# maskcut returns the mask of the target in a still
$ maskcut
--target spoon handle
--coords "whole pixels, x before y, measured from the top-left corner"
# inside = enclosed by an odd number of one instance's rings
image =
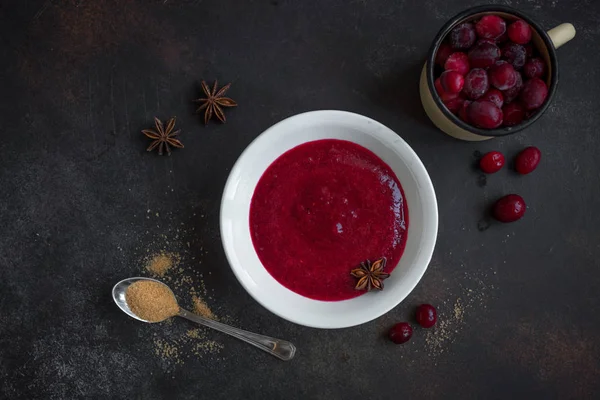
[[[205,326],[209,327],[237,338],[273,355],[284,361],[290,360],[295,356],[296,347],[290,342],[250,332],[240,329],[209,319],[202,317],[180,307],[179,316]]]

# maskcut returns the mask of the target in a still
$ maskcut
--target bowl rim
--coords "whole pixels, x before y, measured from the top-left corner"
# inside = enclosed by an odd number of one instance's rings
[[[337,110],[315,110],[294,115],[281,120],[265,130],[250,143],[237,159],[228,176],[223,192],[220,209],[220,228],[221,240],[227,260],[238,281],[251,297],[270,312],[288,321],[304,326],[323,329],[340,329],[360,325],[371,321],[385,314],[400,304],[414,289],[421,280],[431,261],[436,244],[439,226],[439,213],[437,199],[431,178],[421,160],[413,149],[396,133],[386,126],[368,117],[352,112]],[[268,302],[254,294],[255,289],[244,279],[243,272],[234,262],[233,247],[227,240],[227,234],[224,222],[224,212],[227,205],[226,200],[227,194],[231,191],[235,184],[234,180],[246,154],[263,138],[280,125],[297,119],[328,114],[346,118],[363,118],[388,132],[395,135],[395,142],[406,150],[411,162],[411,171],[418,172],[420,189],[429,202],[427,210],[431,219],[428,229],[431,233],[426,244],[419,252],[418,262],[423,264],[423,267],[417,270],[412,280],[407,283],[406,293],[399,296],[387,303],[385,307],[380,307],[377,311],[359,320],[340,324],[311,322],[288,314],[284,315],[273,308]],[[308,298],[307,299],[315,302],[330,303]],[[359,297],[344,301],[350,301],[360,298]]]
[[[453,123],[463,129],[474,134],[485,137],[498,137],[513,134],[522,130],[528,127],[537,121],[547,109],[555,96],[559,78],[556,50],[552,41],[546,31],[536,22],[526,14],[514,8],[503,5],[484,5],[469,8],[457,14],[448,20],[437,33],[428,52],[426,76],[429,91],[432,96],[434,101],[443,114]],[[528,22],[538,33],[547,48],[551,64],[550,86],[548,89],[548,95],[544,103],[532,117],[517,125],[510,127],[498,128],[489,130],[478,128],[464,122],[454,114],[448,110],[435,90],[434,81],[435,56],[441,44],[457,22],[466,18],[474,14],[484,13],[482,12],[500,12],[513,15]]]

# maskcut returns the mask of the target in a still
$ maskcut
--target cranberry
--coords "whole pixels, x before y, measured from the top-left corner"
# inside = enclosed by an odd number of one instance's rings
[[[541,151],[536,147],[531,146],[526,148],[520,152],[517,156],[515,160],[515,168],[517,172],[523,175],[528,174],[535,170],[539,163],[541,159]]]
[[[450,34],[450,43],[454,49],[467,49],[471,47],[474,43],[476,39],[476,33],[472,23],[462,23],[453,28]]]
[[[485,129],[493,129],[498,127],[502,124],[503,118],[502,110],[492,102],[488,101],[482,101],[478,100],[471,103],[468,107],[467,112],[468,118],[471,124],[477,127]]]
[[[430,328],[434,326],[437,321],[437,314],[436,310],[432,305],[428,304],[422,304],[417,307],[416,314],[416,319],[419,324],[424,328]]]
[[[440,79],[441,85],[445,92],[455,93],[459,93],[462,89],[464,85],[464,77],[459,73],[455,71],[451,70],[450,71],[446,71],[441,74]]]
[[[388,334],[390,340],[397,344],[401,344],[409,341],[412,336],[413,330],[409,323],[403,322],[394,325],[390,330]]]
[[[475,28],[479,37],[489,39],[495,39],[499,37],[506,32],[506,22],[501,18],[496,15],[486,15],[479,20],[476,24]]]
[[[531,28],[528,23],[522,20],[518,20],[509,25],[507,30],[508,36],[512,42],[519,44],[525,44],[530,41],[532,36],[532,32]]]
[[[454,51],[448,42],[443,42],[438,49],[436,55],[435,59],[435,63],[443,68],[445,63],[448,58]]]
[[[508,39],[508,35],[506,31],[502,34],[502,35],[497,38],[496,38],[495,42],[498,43],[503,43],[507,41]]]
[[[440,78],[437,78],[434,83],[435,88],[443,103],[444,102],[445,103],[450,100],[454,99],[459,96],[458,95],[457,93],[449,93],[444,90],[441,84],[441,82]]]
[[[527,53],[525,48],[521,45],[514,43],[508,43],[503,47],[502,51],[502,55],[508,62],[512,64],[515,69],[518,70],[522,68],[525,64],[526,58]]]
[[[444,102],[445,106],[454,114],[458,113],[462,107],[464,102],[465,102],[465,98],[463,94],[461,94],[456,97],[445,101]]]
[[[517,98],[523,86],[523,82],[521,74],[517,71],[517,80],[516,84],[512,88],[502,91],[504,98],[505,103],[508,104],[512,102],[513,100]]]
[[[514,102],[506,105],[502,108],[503,114],[503,125],[509,127],[514,126],[520,124],[525,118],[525,110],[518,102]]]
[[[484,43],[492,44],[496,44],[496,41],[492,39],[481,38],[476,42],[476,46],[477,46]]]
[[[516,221],[523,217],[526,210],[526,205],[522,197],[516,194],[509,194],[499,199],[495,204],[493,208],[493,214],[496,219],[501,222],[507,223]]]
[[[471,102],[470,100],[465,100],[462,105],[458,113],[459,118],[466,123],[470,123],[468,118],[467,111],[468,106],[472,103]]]
[[[511,88],[515,86],[517,82],[517,73],[512,65],[508,63],[504,63],[499,65],[495,65],[490,69],[489,74],[490,83],[494,86],[500,90],[506,90]]]
[[[501,91],[495,88],[491,88],[479,99],[482,100],[490,101],[495,104],[500,108],[502,108],[504,101],[503,96]]]
[[[489,87],[489,83],[488,76],[485,70],[478,68],[473,69],[466,75],[464,84],[463,91],[469,98],[473,99],[477,99],[482,96],[488,91]]]
[[[493,65],[495,61],[499,59],[501,55],[501,51],[495,44],[485,43],[481,43],[481,44],[471,49],[468,54],[470,66],[474,68],[487,68]]]
[[[542,59],[535,57],[537,58],[532,58],[527,61],[524,66],[523,71],[524,75],[528,78],[542,78],[545,72],[545,64]]]
[[[539,108],[543,104],[546,99],[548,93],[548,89],[545,82],[538,78],[534,78],[527,81],[524,85],[520,95],[520,98],[526,110],[533,110]]]
[[[455,52],[449,56],[447,60],[444,65],[445,70],[452,70],[457,72],[464,76],[469,72],[470,68],[469,64],[468,57],[465,53],[461,52]]]
[[[504,166],[505,162],[505,158],[502,153],[497,151],[493,151],[485,154],[480,160],[480,169],[484,172],[488,174],[496,173]]]
[[[526,55],[528,58],[533,56],[534,49],[532,44],[530,43],[528,43],[524,45],[526,51]]]

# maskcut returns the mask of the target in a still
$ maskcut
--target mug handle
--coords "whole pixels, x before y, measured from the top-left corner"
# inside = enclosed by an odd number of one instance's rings
[[[552,41],[555,48],[558,48],[566,43],[572,39],[573,39],[576,33],[574,26],[570,23],[563,23],[549,30],[547,33]]]

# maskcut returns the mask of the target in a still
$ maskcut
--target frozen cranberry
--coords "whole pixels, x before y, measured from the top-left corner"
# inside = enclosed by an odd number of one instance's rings
[[[450,34],[450,42],[451,46],[455,49],[467,49],[471,47],[474,43],[476,39],[476,33],[472,23],[462,23],[453,28]]]
[[[534,52],[534,48],[532,44],[530,43],[528,43],[524,45],[526,51],[526,55],[528,58],[532,57]]]
[[[475,45],[477,46],[484,43],[492,44],[496,44],[496,41],[494,39],[490,39],[483,38],[479,39],[478,39]]]
[[[475,28],[477,33],[479,37],[489,39],[495,39],[503,34],[506,30],[506,22],[501,18],[495,15],[486,15],[479,20],[476,24]]]
[[[495,204],[493,208],[493,214],[496,219],[501,222],[507,223],[516,221],[523,217],[526,210],[526,205],[522,197],[516,194],[509,194],[499,199]]]
[[[464,77],[459,73],[455,71],[451,70],[449,71],[445,71],[441,74],[440,79],[441,85],[445,92],[455,93],[459,93],[462,89],[464,85]]]
[[[502,50],[502,55],[507,61],[513,65],[513,67],[517,70],[521,69],[524,65],[526,60],[526,50],[524,46],[514,43],[507,43]]]
[[[503,117],[502,110],[492,102],[476,100],[469,105],[467,111],[468,118],[471,124],[477,127],[485,129],[493,129],[499,127],[503,121]]]
[[[464,84],[463,91],[469,98],[473,99],[477,99],[487,92],[489,88],[489,81],[487,73],[485,70],[478,68],[473,69],[466,75]]]
[[[445,63],[448,58],[454,51],[448,42],[443,42],[438,49],[436,55],[435,59],[435,63],[443,68]]]
[[[515,168],[517,172],[523,175],[528,174],[535,170],[539,163],[541,159],[541,151],[536,147],[531,146],[526,148],[520,152],[517,156],[515,160]]]
[[[422,304],[417,307],[416,314],[416,319],[419,324],[424,328],[430,328],[434,326],[437,320],[437,314],[436,310],[432,305],[428,304]]]
[[[519,44],[526,44],[531,40],[532,32],[531,28],[528,23],[522,20],[517,20],[509,25],[507,30],[508,36],[512,42]]]
[[[528,78],[542,78],[545,72],[545,65],[544,61],[540,58],[532,58],[527,61],[523,67],[523,71],[524,75]]]
[[[505,158],[502,153],[497,151],[493,151],[485,154],[480,160],[480,169],[484,172],[488,174],[496,173],[504,166],[505,162]]]
[[[521,123],[525,118],[525,111],[523,107],[517,102],[513,102],[504,106],[502,109],[503,113],[503,125],[509,127],[517,125]]]
[[[444,90],[441,84],[441,82],[440,78],[437,78],[434,83],[435,88],[443,103],[444,102],[445,103],[450,100],[454,99],[458,97],[458,93],[449,93]]]
[[[401,344],[406,342],[410,340],[413,332],[412,328],[409,323],[402,322],[394,325],[390,330],[388,334],[390,340],[397,344]]]
[[[515,86],[517,82],[517,73],[512,65],[508,63],[503,63],[505,64],[495,65],[490,69],[489,74],[490,83],[494,86],[500,90],[506,90],[511,88]]]
[[[539,108],[543,104],[546,99],[548,92],[547,86],[540,78],[534,78],[527,81],[524,85],[520,95],[521,102],[522,102],[526,110],[533,110]]]
[[[517,71],[517,80],[515,86],[509,89],[502,91],[504,98],[505,104],[510,104],[513,100],[517,98],[523,86],[523,82],[521,74]]]
[[[508,35],[506,31],[504,33],[497,38],[496,38],[495,42],[498,43],[503,43],[507,41],[508,39]]]
[[[444,65],[445,70],[452,70],[457,72],[464,76],[469,72],[470,68],[468,57],[465,53],[461,52],[455,52],[449,56],[447,60]]]
[[[502,108],[504,101],[503,96],[501,91],[495,88],[491,88],[479,99],[482,100],[490,101],[495,104],[500,108]]]
[[[501,55],[501,50],[494,44],[486,43],[482,43],[479,45],[474,47],[469,51],[468,55],[469,59],[469,63],[472,68],[487,68],[493,65],[495,61],[499,59]]]
[[[471,102],[470,100],[465,100],[462,105],[458,113],[459,118],[466,123],[470,124],[467,113],[467,109]]]
[[[445,106],[454,114],[458,114],[458,113],[462,107],[466,99],[464,95],[465,94],[460,93],[456,98],[450,99],[444,102]]]

